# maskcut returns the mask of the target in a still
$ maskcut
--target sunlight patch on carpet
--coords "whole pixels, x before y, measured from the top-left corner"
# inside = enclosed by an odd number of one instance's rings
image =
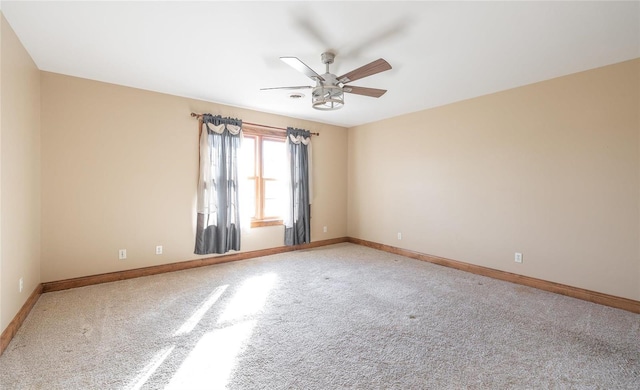
[[[250,338],[253,330],[257,323],[257,319],[245,319],[249,316],[255,316],[264,306],[268,295],[278,278],[274,272],[246,279],[240,286],[225,308],[218,320],[218,323],[229,323],[228,326],[206,333],[199,341],[180,366],[165,389],[197,389],[204,388],[211,389],[226,388],[230,376],[237,363],[237,358],[243,346]],[[195,328],[201,319],[226,290],[228,285],[217,288],[201,305],[184,325],[177,331],[176,335],[186,334]]]
[[[277,276],[274,272],[246,279],[239,287],[224,309],[218,320],[218,324],[227,322],[228,326],[208,332],[203,335],[172,377],[166,389],[196,389],[205,388],[210,389],[225,388],[229,378],[237,362],[237,357],[242,347],[249,339],[258,320],[246,318],[260,312],[264,306],[268,295],[277,280]],[[225,292],[230,285],[226,284],[215,288],[173,335],[173,337],[183,336],[192,332]],[[126,390],[140,390],[149,379],[169,356],[176,346],[161,349],[132,381]]]
[[[256,324],[256,320],[249,320],[205,334],[198,342],[172,378],[165,390],[170,389],[182,390],[187,389],[222,389],[226,387],[230,375],[236,363],[237,356],[244,343],[250,336]]]
[[[236,294],[226,307],[224,311],[218,320],[219,323],[238,320],[246,316],[257,314],[263,307],[266,301],[268,294],[275,284],[277,277],[276,273],[268,273],[264,275],[248,278],[241,286]]]
[[[224,285],[216,288],[203,303],[199,306],[185,323],[174,333],[174,337],[187,334],[192,331],[205,315],[221,296],[224,292],[227,289],[228,285]]]
[[[128,390],[138,390],[142,388],[142,387],[155,372],[158,368],[166,359],[171,353],[176,346],[172,346],[163,349],[154,355],[154,356],[151,360],[132,381],[126,388]]]

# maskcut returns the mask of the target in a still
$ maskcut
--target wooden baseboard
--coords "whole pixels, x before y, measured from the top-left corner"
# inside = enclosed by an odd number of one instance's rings
[[[349,237],[349,242],[369,247],[391,253],[452,268],[476,274],[527,286],[587,301],[636,313],[640,313],[640,301],[615,296],[566,285],[502,271],[458,261],[426,254],[360,239]]]
[[[348,241],[348,237],[342,237],[333,239],[323,240],[295,246],[285,246],[259,250],[229,254],[213,257],[161,265],[129,270],[101,274],[43,283],[43,293],[86,286],[153,275],[211,265],[254,258],[298,250],[307,249],[323,246],[346,242]]]
[[[42,284],[38,284],[38,285],[7,327],[0,336],[0,356],[4,352],[13,338],[36,303],[43,291]]]

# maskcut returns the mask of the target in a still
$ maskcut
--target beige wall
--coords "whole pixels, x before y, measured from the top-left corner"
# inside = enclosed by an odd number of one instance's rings
[[[189,116],[190,112],[205,112],[240,118],[245,121],[277,126],[293,126],[307,129],[322,134],[313,138],[315,193],[312,216],[312,237],[313,241],[346,236],[346,199],[347,130],[343,128],[103,83],[50,73],[42,72],[42,261],[43,282],[194,259],[194,246],[196,183],[198,160],[198,138],[197,121]],[[283,246],[283,226],[250,229],[242,233],[242,251]],[[128,260],[118,260],[118,251],[127,248]],[[155,245],[164,245],[164,255],[155,255]],[[323,233],[322,226],[328,226],[328,233]]]
[[[0,280],[0,331],[4,330],[40,282],[40,110],[40,74],[34,63],[3,16],[0,16],[1,21],[0,114]],[[19,292],[19,278],[24,280],[23,292]]]
[[[639,215],[640,209],[639,177],[640,171],[639,138],[640,126],[638,117],[640,60],[635,60],[349,129],[348,231],[350,236],[497,269],[633,299],[640,299]],[[523,252],[523,264],[514,263],[514,252]],[[402,232],[402,241],[397,240],[397,232]]]

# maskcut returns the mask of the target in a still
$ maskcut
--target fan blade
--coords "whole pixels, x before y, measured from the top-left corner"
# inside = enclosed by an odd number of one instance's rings
[[[372,88],[361,87],[353,86],[346,86],[342,88],[344,92],[349,93],[357,94],[366,96],[378,98],[387,92],[387,90]]]
[[[304,74],[314,80],[325,81],[322,77],[312,69],[296,57],[280,57],[281,60],[289,65],[298,71]]]
[[[338,77],[338,81],[342,83],[347,83],[372,75],[388,70],[392,69],[391,65],[386,61],[381,58],[377,60],[370,63],[345,74],[342,76]]]
[[[305,89],[314,88],[311,86],[291,86],[287,87],[278,87],[262,88],[259,90],[270,90],[281,89],[292,90]]]

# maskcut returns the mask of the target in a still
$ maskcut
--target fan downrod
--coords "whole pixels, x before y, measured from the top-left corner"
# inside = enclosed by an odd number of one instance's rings
[[[321,59],[322,63],[324,63],[326,67],[326,73],[329,74],[329,65],[333,63],[335,57],[335,53],[329,52],[325,52],[321,54]]]

